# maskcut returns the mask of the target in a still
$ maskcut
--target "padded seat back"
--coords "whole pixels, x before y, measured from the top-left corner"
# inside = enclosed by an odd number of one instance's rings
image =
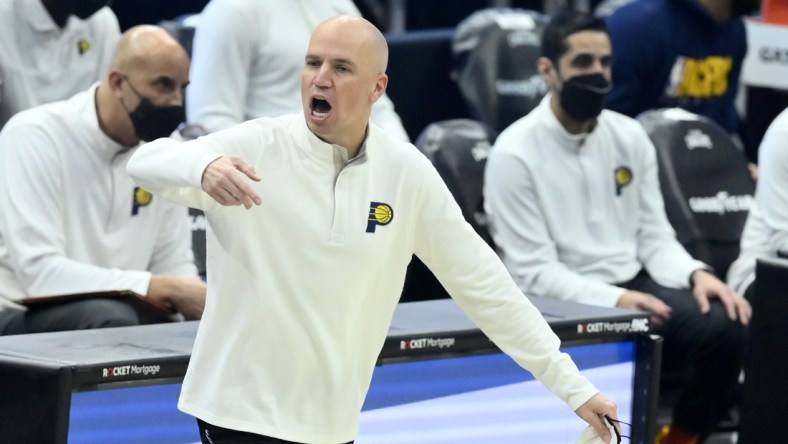
[[[454,33],[454,28],[413,31],[385,35],[389,48],[389,61],[387,71],[389,78],[387,94],[393,103],[411,140],[415,140],[428,124],[433,122],[457,118],[466,118],[470,116],[465,102],[457,86],[450,78],[451,44]]]
[[[536,62],[541,52],[541,34],[548,20],[546,15],[534,11],[512,8],[491,8],[475,12],[458,25],[454,38],[452,48],[454,54],[452,75],[468,105],[472,117],[489,125],[499,132],[532,110],[547,92],[548,87],[537,71]]]
[[[483,178],[486,161],[496,136],[495,131],[487,125],[470,119],[453,119],[445,121],[432,123],[425,129],[416,141],[416,145],[431,161],[449,188],[468,222],[489,244],[493,245],[487,226],[487,219],[483,207]]]
[[[647,111],[638,117],[656,147],[659,170],[659,178],[668,218],[676,231],[678,239],[694,257],[711,265],[719,276],[724,277],[731,262],[738,256],[740,238],[750,208],[754,201],[755,183],[750,174],[746,157],[733,140],[722,128],[710,119],[676,108]]]
[[[432,162],[461,208],[466,220],[487,243],[493,244],[487,225],[487,220],[483,208],[483,196],[482,192],[484,169],[488,155],[497,134],[488,125],[469,119],[452,119],[444,121],[435,122],[427,126],[417,139],[416,145]],[[414,257],[407,271],[401,302],[448,298],[449,295],[433,274],[418,258]]]

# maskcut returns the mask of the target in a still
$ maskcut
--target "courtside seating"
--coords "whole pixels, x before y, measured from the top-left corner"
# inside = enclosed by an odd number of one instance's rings
[[[206,263],[206,235],[207,221],[204,214],[201,210],[193,208],[189,208],[189,217],[191,221],[192,241],[192,248],[195,264],[201,277],[205,278],[207,274]],[[207,132],[201,125],[193,125],[183,124],[179,129],[181,137],[185,140],[192,140],[207,134]]]
[[[411,140],[415,140],[422,131],[431,123],[444,120],[469,117],[467,106],[457,86],[450,78],[451,52],[451,43],[454,33],[454,28],[404,32],[385,35],[389,48],[389,62],[387,70],[389,81],[387,92],[395,107]]]
[[[430,124],[417,139],[416,145],[431,161],[447,185],[455,199],[460,206],[466,219],[482,238],[493,245],[487,226],[487,221],[483,206],[483,178],[486,161],[497,133],[486,124],[470,119],[453,119]]]
[[[195,14],[188,14],[182,15],[170,20],[161,21],[158,25],[162,27],[180,42],[190,56],[192,52],[192,43],[196,27],[199,21],[200,15],[199,13]]]
[[[189,217],[191,221],[192,241],[192,249],[194,256],[194,261],[200,275],[205,278],[207,274],[206,265],[206,232],[207,222],[204,214],[201,210],[193,208],[189,208]]]
[[[536,63],[541,51],[541,34],[548,20],[547,16],[538,12],[514,8],[490,8],[475,12],[458,25],[453,42],[453,62],[452,75],[468,105],[472,118],[486,123],[499,132],[532,110],[548,91],[548,87],[537,71]]]
[[[432,162],[461,208],[466,220],[488,244],[493,245],[492,240],[487,228],[487,219],[483,209],[483,176],[487,157],[497,134],[494,130],[484,123],[468,119],[453,119],[430,124],[417,139],[416,145]],[[446,298],[449,295],[424,264],[414,257],[408,269],[402,301]]]
[[[645,112],[638,117],[656,147],[659,170],[659,178],[667,215],[677,234],[677,238],[693,256],[713,267],[716,274],[723,279],[731,262],[738,256],[740,238],[753,198],[755,184],[750,174],[745,156],[731,137],[719,126],[711,120],[680,109],[672,108]]]

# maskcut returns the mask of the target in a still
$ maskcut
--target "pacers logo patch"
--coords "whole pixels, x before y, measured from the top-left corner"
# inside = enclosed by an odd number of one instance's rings
[[[625,166],[620,166],[614,170],[614,174],[616,190],[616,195],[620,196],[623,188],[627,186],[632,182],[633,176],[631,169]]]
[[[148,205],[152,200],[152,194],[139,187],[135,187],[133,193],[133,202],[131,214],[133,216],[138,214],[139,208]]]
[[[391,206],[385,203],[377,202],[371,202],[370,207],[366,232],[369,233],[375,233],[376,226],[381,226],[388,225],[393,219],[393,210]]]
[[[82,55],[89,51],[91,47],[90,43],[85,39],[80,39],[77,43],[78,51],[80,55]]]

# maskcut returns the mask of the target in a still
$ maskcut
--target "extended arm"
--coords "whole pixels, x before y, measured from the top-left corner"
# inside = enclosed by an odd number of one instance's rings
[[[260,205],[261,199],[249,184],[249,180],[257,181],[262,180],[249,165],[239,156],[225,156],[214,150],[215,146],[211,146],[202,139],[186,142],[165,138],[146,144],[138,149],[128,162],[127,171],[134,181],[145,189],[187,206],[206,210],[214,205],[208,197],[223,205],[244,205],[248,210],[253,204]]]
[[[422,191],[418,200],[418,216],[416,240],[416,254],[430,269],[468,315],[498,347],[529,371],[575,410],[594,396],[598,392],[579,372],[569,357],[559,351],[559,341],[539,312],[516,286],[495,253],[465,221],[458,206],[438,174],[431,166],[423,172],[424,183],[418,185]]]

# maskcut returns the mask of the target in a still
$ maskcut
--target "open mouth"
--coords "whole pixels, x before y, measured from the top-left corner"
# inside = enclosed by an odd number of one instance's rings
[[[313,97],[311,103],[311,116],[318,118],[324,118],[328,116],[332,108],[328,101],[322,98]]]

